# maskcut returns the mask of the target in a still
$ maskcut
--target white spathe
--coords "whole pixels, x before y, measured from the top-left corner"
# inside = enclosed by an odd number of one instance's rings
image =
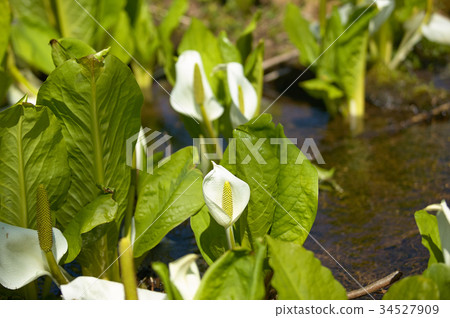
[[[250,82],[245,76],[243,66],[239,63],[234,62],[226,64],[227,78],[228,86],[232,101],[230,112],[230,116],[233,127],[236,127],[247,122],[255,116],[256,114],[258,104],[258,100],[256,91]],[[244,105],[244,112],[242,112],[240,108],[239,86],[241,89]]]
[[[437,211],[436,216],[438,223],[439,234],[441,242],[441,246],[445,264],[450,266],[450,210],[447,205],[445,199],[439,204],[434,204],[427,207],[426,210],[431,211]]]
[[[441,44],[450,45],[450,20],[446,17],[437,13],[431,15],[430,21],[426,24],[422,26],[422,32],[425,37],[429,40],[433,42]]]
[[[214,168],[205,177],[203,181],[203,193],[206,204],[211,214],[218,224],[226,228],[228,228],[236,222],[244,210],[248,203],[250,198],[250,188],[248,184],[235,176],[224,167],[213,162]],[[231,218],[222,208],[223,193],[224,185],[227,180],[230,183],[232,195],[233,213]]]
[[[179,57],[175,66],[176,72],[176,82],[170,97],[170,103],[174,110],[184,115],[194,118],[195,120],[203,122],[203,118],[200,107],[195,101],[194,88],[194,73],[195,65],[197,64],[200,70],[204,93],[204,108],[209,121],[213,121],[219,118],[223,112],[223,108],[216,99],[206,77],[201,57],[197,51],[189,50],[183,52]]]
[[[194,254],[188,254],[173,262],[169,263],[170,280],[171,280],[185,300],[193,300],[197,291],[201,281],[199,270],[196,264],[196,260],[198,256]]]
[[[9,289],[18,289],[44,275],[51,275],[49,266],[44,253],[39,246],[38,232],[35,230],[19,227],[0,222],[0,284]],[[53,245],[52,250],[57,263],[58,263],[67,251],[68,247],[67,241],[59,229],[53,228]]]
[[[60,286],[63,299],[68,300],[124,300],[125,298],[124,285],[121,283],[99,279],[95,277],[84,276],[80,276],[68,284],[62,285]],[[157,292],[138,288],[137,291],[139,300],[163,300],[167,298],[166,293]]]

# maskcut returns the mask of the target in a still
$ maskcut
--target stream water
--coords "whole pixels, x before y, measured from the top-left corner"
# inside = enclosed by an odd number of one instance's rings
[[[386,132],[386,127],[398,125],[405,118],[403,114],[369,105],[367,110],[366,131],[371,133],[353,137],[347,128],[347,124],[340,119],[331,120],[322,108],[296,102],[283,96],[268,112],[274,116],[274,121],[283,124],[287,136],[301,141],[313,137],[326,163],[325,169],[335,168],[335,181],[344,189],[343,193],[323,191],[319,193],[319,204],[317,216],[309,237],[304,246],[311,250],[344,286],[348,290],[360,288],[359,284],[366,285],[397,270],[402,271],[404,276],[421,273],[427,266],[428,252],[421,244],[421,240],[414,218],[414,212],[443,199],[450,201],[450,125],[447,119],[413,126],[395,133]],[[146,123],[154,129],[166,132],[174,137],[172,141],[174,149],[193,144],[177,116],[168,103],[168,95],[155,88],[155,107],[144,109],[143,117],[148,119]],[[148,260],[170,261],[190,252],[198,253],[193,235],[187,223],[171,232],[161,244],[153,250]],[[317,245],[311,237],[315,238],[322,246]]]

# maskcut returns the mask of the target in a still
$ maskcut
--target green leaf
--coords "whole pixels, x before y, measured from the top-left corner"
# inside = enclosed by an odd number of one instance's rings
[[[259,114],[259,110],[261,106],[261,104],[263,89],[264,70],[262,65],[264,57],[264,43],[262,40],[257,46],[250,54],[247,59],[244,66],[244,71],[245,75],[252,84],[255,89],[257,93],[258,99],[258,109],[256,114]]]
[[[65,261],[68,263],[75,259],[81,250],[82,246],[82,234],[86,233],[98,226],[105,223],[114,222],[118,209],[118,205],[112,198],[112,194],[103,194],[98,197],[92,202],[87,205],[80,210],[68,225],[63,233],[68,242],[68,254]]]
[[[303,65],[308,66],[314,62],[319,55],[319,47],[313,34],[310,29],[310,24],[302,15],[299,8],[295,5],[290,3],[286,7],[284,25],[285,29],[288,34],[290,41],[297,47],[300,52],[300,61]]]
[[[10,9],[9,2],[8,0],[0,0],[0,30],[3,30],[0,34],[0,65],[3,60],[3,58],[5,55],[8,46],[9,40],[11,17],[10,19],[11,12]]]
[[[65,200],[70,183],[70,174],[67,151],[61,130],[56,118],[46,107],[36,106],[26,103],[20,103],[0,112],[0,171],[0,221],[13,225],[32,229],[36,229],[36,193],[39,185],[43,184],[47,190],[52,210],[57,210]]]
[[[411,276],[403,279],[391,286],[386,294],[384,295],[383,300],[439,300],[439,291],[438,287],[434,281],[430,278],[422,276]]]
[[[126,0],[77,0],[78,3],[69,1],[57,1],[60,6],[57,11],[58,28],[62,37],[68,37],[80,39],[99,50],[105,48],[101,40],[109,38],[103,29],[111,31],[111,28],[115,26],[119,19],[120,13],[125,7]],[[97,24],[98,22],[102,27]]]
[[[213,264],[208,269],[203,277],[195,298],[202,300],[221,300],[225,299],[256,300],[264,299],[265,291],[263,269],[263,265],[266,249],[265,247],[260,246],[255,254],[245,249],[229,250]]]
[[[168,162],[154,170],[153,175],[149,175],[139,184],[138,197],[135,214],[136,226],[136,241],[134,244],[134,253],[135,257],[139,257],[157,245],[168,232],[196,213],[203,207],[204,203],[202,191],[202,173],[193,165],[194,151],[194,147],[187,147],[173,154]]]
[[[157,51],[160,46],[158,31],[153,21],[148,9],[148,5],[146,1],[139,1],[137,15],[132,25],[133,27],[133,35],[135,44],[136,56],[137,60],[149,71],[151,72],[157,61]]]
[[[257,11],[248,25],[240,35],[236,43],[237,49],[239,50],[241,57],[241,59],[244,63],[248,57],[252,50],[253,40],[253,31],[257,28],[257,24],[261,17],[261,11]]]
[[[420,233],[422,238],[422,244],[429,250],[430,256],[428,263],[428,267],[435,263],[443,263],[444,261],[443,255],[442,253],[441,244],[436,216],[433,215],[424,210],[420,210],[415,213],[414,217]]]
[[[310,95],[315,98],[323,100],[326,106],[328,112],[333,116],[337,114],[340,106],[344,97],[344,92],[333,84],[315,77],[314,79],[306,80],[307,81],[300,82],[300,86]]]
[[[212,33],[202,22],[194,18],[193,18],[190,26],[184,35],[178,48],[178,52],[180,55],[183,51],[190,50],[195,50],[200,53],[204,67],[205,73],[214,92],[217,95],[219,91],[219,87],[220,83],[217,77],[212,74],[214,67],[222,63],[218,41]]]
[[[105,40],[101,41],[100,43],[95,46],[100,50],[106,47],[111,47],[110,53],[115,56],[119,58],[123,63],[127,64],[131,61],[131,57],[134,53],[134,43],[133,38],[129,35],[133,32],[130,23],[129,18],[125,12],[126,11],[121,11],[118,16],[116,21],[114,27],[111,32],[111,36],[104,34]]]
[[[180,293],[175,285],[170,279],[170,276],[168,268],[164,263],[159,262],[155,262],[151,264],[154,271],[155,271],[160,278],[164,286],[164,290],[167,294],[168,301],[169,300],[181,300],[183,299]]]
[[[71,59],[62,64],[49,76],[40,89],[38,96],[39,103],[45,104],[54,112],[60,123],[69,154],[69,162],[72,172],[72,185],[66,202],[58,213],[58,220],[64,228],[81,209],[99,196],[102,192],[98,186],[102,186],[117,189],[113,196],[119,205],[118,222],[122,217],[128,201],[127,197],[130,184],[130,168],[126,164],[126,141],[139,131],[140,123],[140,110],[142,103],[142,94],[129,68],[118,59],[112,56],[108,56],[101,62],[91,55],[77,60]]]
[[[450,300],[450,268],[448,265],[441,263],[437,263],[431,265],[428,269],[424,271],[423,276],[431,279],[435,282],[438,287],[441,300]]]
[[[48,1],[42,0],[11,0],[10,3],[14,19],[15,20],[11,27],[11,42],[16,54],[30,65],[48,74],[55,68],[51,58],[51,49],[48,44],[51,39],[59,38],[60,34],[52,23],[56,23],[53,11],[47,7]]]
[[[338,9],[335,7],[333,10],[331,15],[327,22],[324,36],[321,48],[324,53],[321,57],[317,62],[317,76],[319,79],[329,83],[339,81],[338,72],[339,64],[337,64],[337,55],[339,50],[339,46],[336,40],[340,37],[344,30],[340,17]]]
[[[174,0],[167,14],[159,26],[158,30],[160,41],[162,48],[162,52],[163,62],[165,73],[170,82],[175,83],[174,50],[171,37],[176,28],[178,27],[180,19],[186,12],[188,8],[189,4],[187,0]]]
[[[229,40],[225,31],[224,31],[222,32],[221,32],[218,39],[218,43],[223,63],[227,63],[234,62],[242,63],[241,55],[239,51],[233,43]]]
[[[50,43],[52,50],[52,58],[55,65],[57,67],[62,64],[66,61],[72,58],[80,58],[92,54],[96,53],[94,49],[84,42],[80,40],[76,39],[69,38],[65,39],[64,38],[59,40],[51,40]]]
[[[345,288],[339,282],[335,280],[330,270],[322,266],[320,261],[314,257],[313,253],[298,245],[274,239],[268,236],[267,240],[269,247],[269,263],[274,273],[271,283],[278,293],[278,299],[285,300],[334,300],[347,299]]]
[[[310,163],[299,149],[285,136],[281,129],[279,137],[283,140],[282,148],[287,150],[287,161],[284,165],[281,158],[280,163],[280,171],[278,177],[278,185],[277,204],[274,215],[272,227],[270,233],[271,237],[300,244],[304,242],[308,236],[315,219],[318,205],[318,176],[317,169]],[[284,156],[280,152],[280,157]]]
[[[210,214],[207,206],[205,205],[198,213],[191,217],[191,226],[196,238],[198,248],[206,262],[211,265],[211,264],[229,249],[225,230],[222,226],[218,224]]]
[[[356,117],[360,117],[364,114],[365,96],[365,78],[366,60],[368,37],[368,26],[371,19],[376,15],[377,11],[373,8],[368,10],[361,16],[363,8],[354,12],[348,23],[349,28],[342,35],[336,43],[338,46],[337,65],[339,65],[337,75],[339,79],[338,83],[340,87],[344,92],[349,103],[348,108],[343,110],[344,114],[348,113],[352,116]]]

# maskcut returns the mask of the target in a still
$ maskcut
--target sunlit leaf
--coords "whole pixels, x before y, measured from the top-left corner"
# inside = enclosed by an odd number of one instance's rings
[[[330,270],[322,266],[320,261],[316,258],[312,252],[307,250],[301,246],[267,237],[267,241],[269,245],[269,263],[274,272],[271,283],[278,292],[278,299],[287,300],[317,300],[324,299],[333,300],[346,299],[346,292],[344,288],[333,276]]]
[[[13,225],[32,229],[36,227],[36,193],[39,185],[43,184],[48,193],[52,210],[58,210],[65,200],[70,183],[70,172],[66,147],[60,127],[56,118],[47,107],[37,106],[25,103],[21,103],[13,106],[0,113],[0,173],[0,221]]]

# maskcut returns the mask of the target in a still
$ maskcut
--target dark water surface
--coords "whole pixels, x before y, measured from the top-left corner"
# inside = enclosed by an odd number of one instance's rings
[[[320,191],[317,219],[310,234],[333,256],[334,260],[309,237],[304,246],[313,251],[326,267],[330,268],[337,279],[349,290],[359,288],[356,280],[364,286],[399,269],[405,276],[421,273],[427,266],[428,252],[421,244],[421,239],[414,220],[414,212],[443,199],[450,201],[450,124],[447,118],[410,127],[394,134],[387,132],[386,127],[395,126],[413,114],[403,114],[368,106],[366,120],[366,133],[353,138],[342,119],[330,120],[328,114],[321,108],[295,102],[288,98],[281,98],[268,112],[274,116],[274,121],[283,124],[287,136],[298,139],[300,145],[305,138],[313,137],[326,163],[323,168],[336,168],[335,180],[344,189],[344,193]],[[177,116],[168,104],[168,97],[155,89],[156,105],[150,112],[144,110],[144,117],[150,118],[147,124],[153,129],[164,131],[175,137],[172,141],[175,148],[191,145],[191,140]],[[171,232],[165,240],[154,250],[149,260],[170,261],[190,252],[198,252],[190,227],[186,224]]]

